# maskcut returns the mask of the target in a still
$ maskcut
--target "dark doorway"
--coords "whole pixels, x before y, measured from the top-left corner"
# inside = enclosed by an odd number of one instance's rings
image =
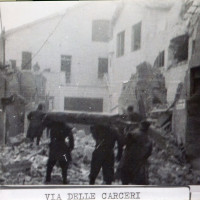
[[[69,97],[65,97],[64,102],[64,109],[66,110],[79,111],[96,112],[103,112],[103,99],[93,98],[83,98]]]
[[[200,65],[199,67],[195,67],[191,69],[190,80],[191,80],[190,83],[190,96],[191,96],[199,91],[200,93]]]

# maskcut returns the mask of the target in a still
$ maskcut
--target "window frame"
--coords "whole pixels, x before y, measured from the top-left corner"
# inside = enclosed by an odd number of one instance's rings
[[[72,60],[72,56],[70,55],[64,55],[62,54],[60,58],[61,59],[60,62],[60,70],[61,72],[65,72],[65,79],[66,83],[70,83],[71,74]],[[65,61],[66,63],[68,58],[70,62],[70,66],[68,71],[66,66],[68,65],[66,65],[64,69],[63,64],[62,62]],[[66,57],[66,60],[62,59],[65,57]]]
[[[119,57],[123,56],[125,52],[125,30],[120,32],[117,34],[117,41],[116,52],[116,56]]]
[[[132,26],[131,33],[131,51],[133,52],[141,49],[142,33],[142,21],[141,21],[137,23]],[[138,25],[139,27],[139,45],[136,45],[136,36],[137,38],[136,33],[136,32]]]
[[[98,79],[102,79],[104,76],[104,74],[108,74],[108,58],[104,57],[99,57],[98,60]],[[101,66],[100,65],[101,61],[103,61],[103,60],[107,62],[107,66],[103,66],[102,64],[102,68],[104,68],[100,70]],[[106,71],[105,69],[106,67]]]
[[[22,51],[22,54],[21,67],[22,70],[31,70],[32,68],[32,53],[28,51]],[[24,59],[25,55],[30,55],[30,59],[26,59],[28,60]]]

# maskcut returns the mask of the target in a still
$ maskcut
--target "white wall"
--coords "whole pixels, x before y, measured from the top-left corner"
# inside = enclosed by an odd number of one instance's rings
[[[147,7],[144,3],[137,1],[130,1],[124,4],[124,8],[116,24],[113,29],[113,37],[109,45],[109,50],[111,62],[112,64],[109,69],[111,76],[111,82],[110,87],[112,91],[112,107],[118,104],[119,96],[121,92],[122,83],[129,80],[132,74],[136,73],[136,66],[144,61],[148,62],[153,66],[155,60],[159,53],[164,50],[165,52],[165,62],[162,71],[164,74],[166,81],[166,85],[168,90],[167,97],[168,102],[173,101],[178,83],[184,79],[186,67],[185,63],[181,66],[167,70],[168,66],[168,50],[169,44],[171,39],[182,34],[186,34],[186,26],[180,19],[179,13],[181,9],[182,1],[178,0],[167,4],[163,7],[166,9],[159,9],[152,6],[151,8]],[[136,51],[131,52],[131,42],[132,26],[136,24],[141,21],[142,22],[141,35],[141,48]],[[120,57],[116,57],[117,34],[125,29],[125,50],[124,55]]]
[[[163,33],[166,28],[166,23],[167,11],[161,11],[153,9],[146,8],[144,5],[138,4],[133,1],[125,4],[124,8],[113,30],[113,38],[109,46],[109,53],[113,52],[112,61],[112,65],[110,68],[112,79],[111,87],[113,92],[113,102],[114,106],[118,104],[118,100],[121,90],[122,83],[129,80],[132,74],[136,73],[136,66],[142,62],[146,61],[153,65],[155,59],[159,52],[165,49],[166,41],[165,43],[166,38]],[[138,22],[142,22],[141,35],[141,48],[136,51],[131,51],[131,42],[132,26],[138,23]],[[120,57],[116,57],[117,34],[125,29],[125,50],[124,55]]]
[[[45,75],[49,77],[49,82],[47,79],[47,87],[53,96],[57,96],[57,91],[59,85],[62,85],[64,93],[61,96],[56,108],[63,109],[63,103],[60,103],[65,95],[69,96],[72,89],[80,87],[80,92],[77,88],[75,93],[73,93],[74,97],[81,97],[82,93],[82,87],[89,88],[97,88],[97,90],[93,89],[86,89],[84,96],[91,97],[98,97],[101,95],[102,99],[107,93],[107,89],[105,81],[99,80],[98,77],[98,57],[108,57],[108,43],[102,42],[92,42],[92,21],[101,19],[110,20],[115,8],[115,3],[111,2],[94,2],[82,3],[76,7],[69,10],[64,17],[55,31],[38,54],[33,59],[32,65],[37,62],[41,66],[41,70],[47,68],[51,68],[52,75]],[[7,34],[6,53],[6,59],[17,59],[17,66],[21,67],[21,57],[22,51],[27,51],[32,52],[33,56],[38,51],[43,43],[52,32],[63,16],[59,16],[50,18],[14,31]],[[65,84],[64,74],[60,73],[61,55],[72,55],[71,70],[71,80],[70,84]],[[107,104],[107,98],[105,98],[105,109],[109,110]],[[99,88],[101,88],[101,92],[99,92]]]

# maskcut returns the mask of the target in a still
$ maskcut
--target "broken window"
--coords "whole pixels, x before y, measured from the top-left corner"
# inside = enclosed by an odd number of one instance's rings
[[[140,49],[141,45],[141,22],[136,24],[132,27],[132,40],[131,49],[132,51],[136,51],[136,50]]]
[[[66,83],[69,83],[70,82],[71,68],[71,59],[72,57],[68,55],[61,55],[61,71],[65,72]]]
[[[188,35],[183,35],[179,36],[175,38],[174,38],[170,41],[169,50],[169,61],[171,61],[173,65],[174,64],[184,61],[188,59]]]
[[[69,97],[65,97],[64,102],[64,108],[65,110],[80,111],[97,112],[103,112],[103,99],[99,98],[85,98]]]
[[[124,49],[125,35],[125,31],[118,33],[117,36],[117,57],[119,57],[123,55],[124,55]]]
[[[160,52],[159,53],[159,54],[156,59],[154,63],[154,66],[155,68],[164,67],[165,57],[165,53],[166,52],[162,51]]]
[[[21,69],[24,70],[31,70],[32,64],[32,54],[29,52],[22,52],[22,62]]]
[[[99,58],[98,61],[98,78],[103,78],[104,74],[108,73],[108,58]]]
[[[104,42],[108,42],[109,38],[110,22],[107,20],[94,20],[92,23],[92,41]]]

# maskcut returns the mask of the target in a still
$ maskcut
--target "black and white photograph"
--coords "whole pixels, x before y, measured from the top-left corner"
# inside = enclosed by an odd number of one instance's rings
[[[115,185],[158,186],[177,186],[200,185],[200,28],[200,0],[110,0],[106,1],[53,1],[23,2],[0,2],[0,185]]]

